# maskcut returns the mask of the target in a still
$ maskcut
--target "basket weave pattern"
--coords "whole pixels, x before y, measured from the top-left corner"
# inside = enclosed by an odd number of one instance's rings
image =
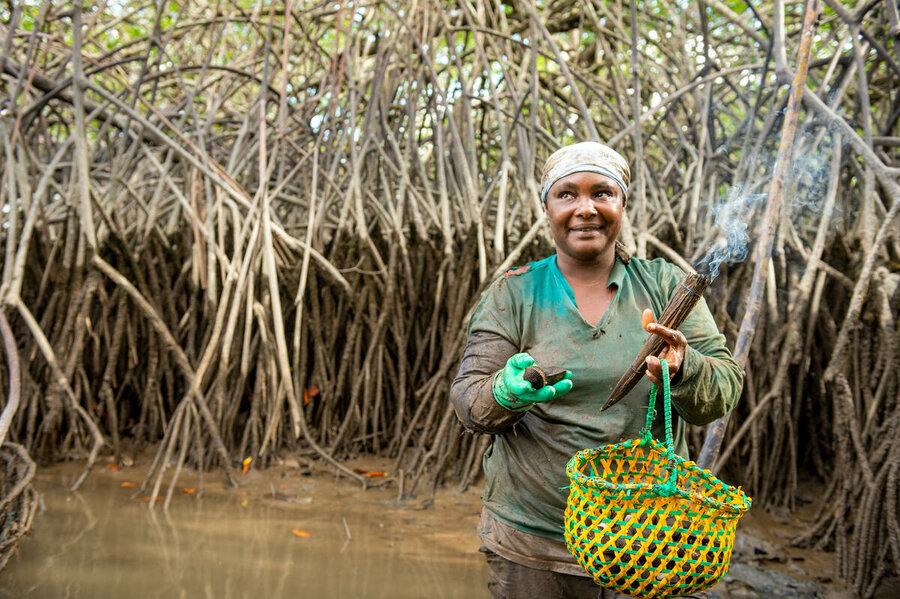
[[[627,595],[639,597],[672,597],[689,594],[712,586],[728,571],[737,520],[750,508],[750,500],[743,492],[720,481],[708,471],[674,454],[671,432],[670,400],[667,383],[664,388],[666,399],[667,445],[651,439],[649,431],[655,409],[649,409],[647,426],[641,439],[580,451],[567,464],[567,474],[571,482],[565,517],[565,536],[568,549],[599,585]],[[655,406],[655,386],[649,406]]]

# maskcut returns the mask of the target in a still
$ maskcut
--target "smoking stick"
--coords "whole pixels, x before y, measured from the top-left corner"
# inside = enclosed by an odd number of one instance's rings
[[[661,325],[673,329],[678,329],[699,300],[710,283],[710,279],[704,274],[694,273],[685,275],[656,322]],[[622,399],[639,381],[646,369],[646,356],[656,355],[665,347],[666,343],[663,339],[655,335],[650,334],[628,370],[623,374],[600,411],[604,411]]]

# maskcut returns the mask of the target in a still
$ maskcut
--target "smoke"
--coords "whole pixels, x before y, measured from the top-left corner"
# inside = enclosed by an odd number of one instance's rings
[[[821,218],[827,217],[834,227],[841,219],[841,207],[832,207],[833,213],[826,215],[821,214],[823,204],[828,192],[829,174],[835,155],[835,149],[831,143],[824,144],[812,133],[801,132],[798,137],[783,192],[784,200],[782,207],[791,223],[801,233],[813,236]],[[750,193],[749,189],[758,187],[748,185],[732,187],[724,198],[713,208],[718,234],[711,247],[701,259],[694,264],[694,268],[712,279],[716,278],[723,263],[741,263],[749,254],[750,224],[756,223],[761,215],[758,209],[768,199],[768,193]],[[760,156],[753,156],[755,176],[751,176],[751,180],[760,181],[763,177],[771,179],[774,164],[762,160]]]
[[[712,280],[718,276],[721,263],[740,263],[747,257],[749,237],[748,228],[751,217],[757,205],[765,201],[766,194],[743,192],[743,187],[733,187],[726,198],[714,208],[715,222],[720,232],[712,246],[707,252],[694,266],[697,271],[707,275]]]

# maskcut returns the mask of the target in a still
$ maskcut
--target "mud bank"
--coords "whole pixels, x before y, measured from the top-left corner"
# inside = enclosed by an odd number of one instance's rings
[[[3,575],[0,598],[85,597],[244,597],[487,598],[487,573],[476,531],[481,502],[477,487],[462,494],[452,488],[440,489],[433,495],[399,499],[396,484],[364,490],[358,483],[336,475],[332,468],[290,460],[260,473],[249,468],[238,488],[227,487],[221,475],[182,475],[168,510],[148,510],[149,493],[139,490],[149,459],[128,468],[98,467],[78,493],[67,490],[82,468],[79,464],[65,464],[39,469],[35,484],[43,500],[31,534],[24,539]],[[802,597],[832,599],[852,596],[833,572],[833,554],[787,547],[788,540],[806,527],[805,512],[781,517],[753,509],[741,522],[731,569],[726,578],[708,593],[710,599],[733,597]],[[347,465],[372,474],[373,484],[387,479],[391,463],[363,458]]]

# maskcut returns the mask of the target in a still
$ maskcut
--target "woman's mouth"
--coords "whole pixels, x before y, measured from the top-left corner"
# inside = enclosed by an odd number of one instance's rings
[[[575,227],[571,227],[570,230],[571,232],[580,233],[586,233],[599,232],[605,230],[606,227],[602,225],[580,225]]]

